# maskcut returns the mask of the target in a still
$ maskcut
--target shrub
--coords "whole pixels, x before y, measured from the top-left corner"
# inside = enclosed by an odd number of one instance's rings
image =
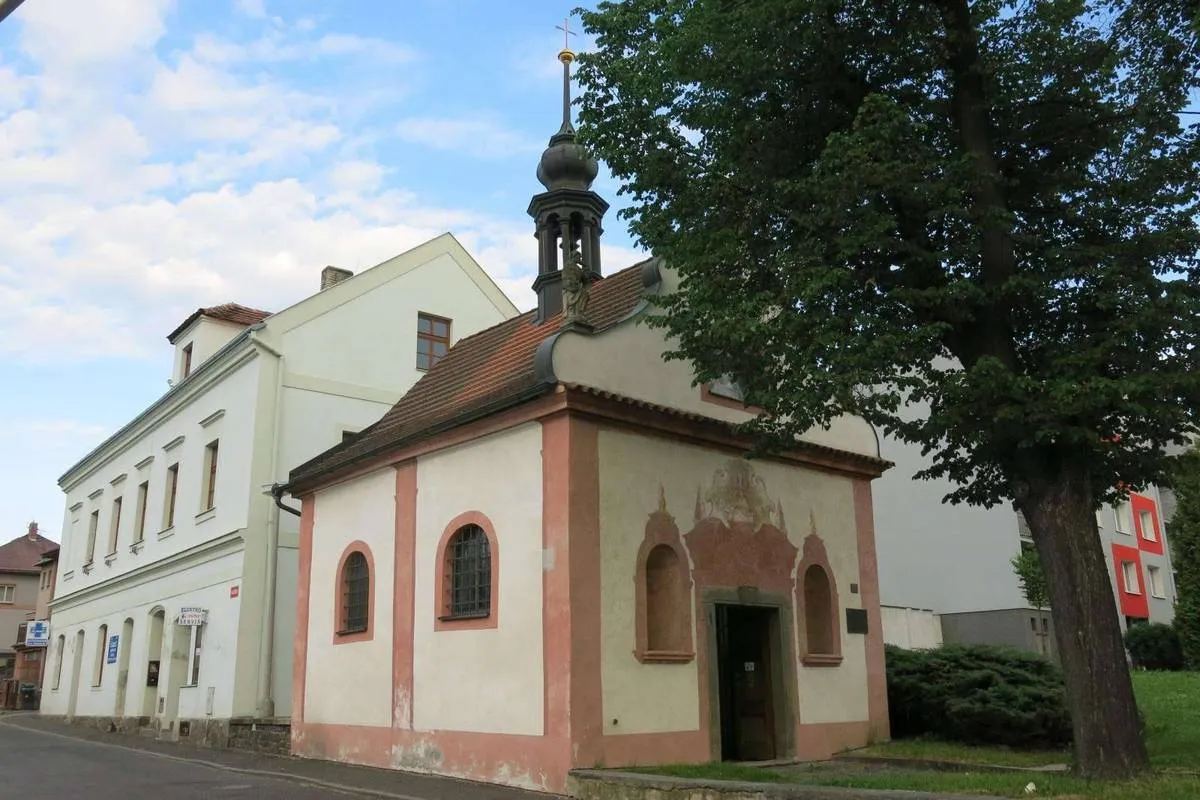
[[[928,736],[975,745],[996,745],[1030,749],[1063,747],[1071,742],[1072,733],[1063,680],[1058,668],[1043,657],[1010,649],[985,646],[951,645],[932,650],[905,650],[889,646],[886,651],[889,712],[893,737]]]
[[[1175,671],[1183,669],[1184,661],[1180,638],[1174,627],[1159,623],[1131,625],[1125,634],[1125,643],[1135,668],[1151,670],[1163,670]]]

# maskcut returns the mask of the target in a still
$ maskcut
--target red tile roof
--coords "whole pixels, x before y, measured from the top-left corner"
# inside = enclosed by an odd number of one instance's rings
[[[57,550],[60,545],[36,533],[27,533],[0,546],[0,572],[35,573],[41,572],[38,563],[44,554],[52,550]]]
[[[293,469],[289,480],[294,484],[305,483],[370,455],[433,433],[438,429],[550,390],[553,386],[540,383],[534,364],[537,347],[561,329],[561,313],[535,325],[535,312],[531,311],[458,341],[379,421],[349,440]],[[643,299],[645,261],[594,282],[589,291],[588,318],[597,332],[613,325],[631,313]]]
[[[179,335],[201,316],[240,325],[249,326],[262,321],[271,315],[271,312],[265,311],[244,306],[234,303],[227,303],[216,306],[198,309],[187,317],[181,324],[168,335],[168,341],[174,343],[175,338]]]

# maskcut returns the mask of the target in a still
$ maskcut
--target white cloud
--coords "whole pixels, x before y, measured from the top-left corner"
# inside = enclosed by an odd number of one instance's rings
[[[236,0],[235,7],[238,12],[246,16],[253,18],[265,18],[267,14],[265,7],[264,0]]]
[[[366,75],[361,64],[409,61],[414,52],[402,45],[267,18],[261,4],[241,3],[242,24],[260,28],[241,40],[198,35],[189,50],[161,58],[153,47],[163,33],[168,0],[66,4],[65,0],[35,0],[20,38],[35,69],[18,73],[0,57],[0,349],[0,359],[61,364],[108,357],[152,358],[161,356],[164,335],[197,306],[233,301],[276,310],[313,293],[326,263],[362,270],[447,231],[455,233],[521,307],[531,307],[536,257],[527,218],[499,219],[466,209],[441,207],[411,189],[388,184],[388,172],[372,155],[376,143],[396,136],[393,122],[375,129],[361,121],[372,103],[398,103],[396,93],[373,92],[382,74]],[[494,116],[411,117],[399,125],[399,135],[409,141],[488,158],[539,153],[545,142],[515,133]],[[329,97],[297,88],[273,62],[317,58],[353,60],[354,97]],[[634,262],[636,253],[605,250],[607,272]],[[95,27],[96,38],[70,57],[50,51],[51,38],[64,48],[87,38]],[[120,64],[118,69],[59,69],[88,61]],[[405,77],[390,66],[385,70],[390,88]]]
[[[544,149],[544,144],[512,131],[493,118],[485,116],[456,118],[438,117],[415,117],[403,120],[397,126],[397,133],[403,140],[439,149],[457,151],[479,158],[499,158],[536,153]]]
[[[38,0],[24,4],[18,16],[22,23],[20,45],[25,52],[48,68],[124,59],[152,47],[165,32],[165,17],[172,5],[171,0]]]

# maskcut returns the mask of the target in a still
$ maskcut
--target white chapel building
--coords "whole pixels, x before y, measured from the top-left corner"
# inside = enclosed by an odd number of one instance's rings
[[[286,719],[291,713],[292,650],[297,586],[299,516],[274,488],[285,481],[291,469],[375,422],[459,339],[518,315],[516,307],[449,233],[357,274],[328,266],[321,274],[321,291],[274,315],[231,303],[195,311],[168,337],[176,352],[170,390],[60,477],[66,509],[40,713],[171,738],[220,745],[245,740],[248,731],[278,733],[278,745],[287,749]]]

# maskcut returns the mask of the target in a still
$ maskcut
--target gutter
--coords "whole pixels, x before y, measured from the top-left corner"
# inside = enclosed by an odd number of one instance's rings
[[[284,504],[282,500],[282,496],[287,490],[287,484],[274,483],[271,489],[271,493],[274,498],[275,504],[278,508],[294,515],[298,517],[302,516],[302,512],[299,510]]]

